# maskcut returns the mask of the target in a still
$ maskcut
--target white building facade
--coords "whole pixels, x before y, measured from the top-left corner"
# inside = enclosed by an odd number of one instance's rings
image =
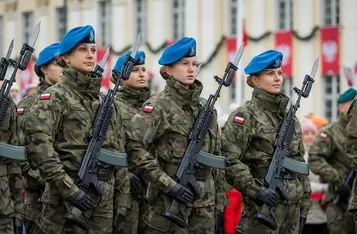
[[[142,50],[146,51],[148,68],[153,72],[154,77],[149,83],[154,92],[162,90],[165,84],[159,73],[159,66],[157,62],[166,44],[184,36],[194,37],[197,41],[197,60],[205,64],[197,78],[202,81],[205,87],[202,96],[206,97],[215,92],[217,86],[213,78],[214,75],[222,76],[228,60],[226,38],[241,38],[241,19],[244,18],[246,32],[249,39],[240,65],[242,70],[252,57],[264,51],[275,47],[274,33],[281,30],[294,31],[299,37],[293,36],[292,45],[292,76],[285,79],[284,93],[293,97],[292,87],[296,86],[300,88],[305,74],[309,74],[315,59],[321,56],[321,37],[319,29],[312,34],[314,27],[339,26],[340,73],[322,76],[320,67],[316,75],[312,92],[309,98],[302,101],[299,116],[301,117],[311,112],[335,120],[337,116],[337,105],[336,100],[339,94],[348,88],[342,67],[346,65],[354,67],[357,61],[357,15],[357,0],[2,0],[0,4],[0,55],[4,55],[11,40],[15,38],[14,58],[18,53],[23,42],[27,40],[36,23],[41,21],[41,31],[36,45],[35,58],[41,49],[50,44],[60,40],[67,30],[76,26],[90,24],[95,28],[98,45],[103,48],[110,45],[113,52],[111,64],[115,64],[117,56],[131,45],[139,32],[143,32]],[[230,112],[230,106],[238,105],[250,98],[252,89],[245,84],[244,73],[240,71],[235,84],[228,88],[224,87],[217,103],[217,108],[221,114]]]

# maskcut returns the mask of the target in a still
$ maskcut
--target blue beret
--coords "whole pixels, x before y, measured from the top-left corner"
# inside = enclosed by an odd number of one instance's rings
[[[184,37],[180,39],[180,40],[166,48],[158,62],[161,65],[165,65],[172,64],[180,60],[184,57],[191,57],[196,56],[196,40],[193,38]]]
[[[82,26],[76,27],[72,29],[64,35],[60,44],[59,54],[62,55],[68,52],[74,48],[77,44],[82,43],[95,43],[95,33],[93,27],[89,25],[85,26]]]
[[[281,67],[282,62],[283,58],[283,54],[281,52],[274,50],[268,50],[254,57],[246,67],[243,71],[247,74],[255,74],[265,69],[270,68],[272,69]]]
[[[48,64],[54,60],[55,55],[59,53],[59,47],[60,43],[54,43],[49,46],[45,47],[39,54],[39,56],[37,60],[35,65],[38,66],[40,66]]]
[[[135,58],[135,62],[134,66],[137,65],[141,65],[145,64],[145,53],[142,51],[137,51]],[[115,70],[120,72],[123,65],[124,60],[126,56],[131,54],[131,51],[128,52],[120,56],[117,61],[114,67]]]
[[[355,89],[351,88],[349,88],[349,89],[340,95],[337,101],[338,103],[342,103],[355,99],[353,98],[357,95],[357,91]]]

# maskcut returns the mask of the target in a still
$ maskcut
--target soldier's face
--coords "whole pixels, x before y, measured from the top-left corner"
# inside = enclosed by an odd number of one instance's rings
[[[47,65],[48,66],[41,67],[42,71],[45,75],[45,78],[48,83],[52,85],[56,84],[58,82],[62,79],[63,73],[63,68],[58,65],[55,61],[54,61]]]
[[[304,133],[303,131],[302,138],[304,144],[312,144],[316,136],[314,132],[312,131],[305,131]]]
[[[283,77],[281,68],[276,68],[274,69],[266,69],[258,74],[257,76],[252,76],[252,81],[256,87],[265,91],[273,95],[276,95],[280,93],[281,87],[283,83]]]
[[[338,104],[338,108],[340,112],[346,115],[353,101],[354,100],[352,100],[342,103]]]
[[[78,45],[67,54],[63,56],[64,61],[68,64],[67,65],[80,72],[83,74],[87,74],[91,72],[93,70],[96,60],[96,53],[97,49],[95,44],[85,43]]]
[[[146,87],[146,66],[144,65],[137,65],[133,67],[132,71],[128,80],[122,80],[123,84],[131,88],[138,89]]]
[[[185,57],[180,60],[172,65],[167,67],[166,72],[173,77],[182,84],[185,85],[190,85],[194,82],[195,78],[197,62],[197,60],[196,56],[192,57]]]

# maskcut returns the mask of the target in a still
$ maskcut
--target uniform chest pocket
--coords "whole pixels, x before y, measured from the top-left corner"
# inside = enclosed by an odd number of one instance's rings
[[[274,150],[274,147],[277,135],[277,130],[273,127],[264,127],[266,126],[258,128],[254,135],[252,137],[252,141],[251,143],[254,148],[259,151],[262,151],[268,154],[272,154]]]
[[[65,117],[63,123],[64,127],[68,132],[69,130],[69,135],[74,138],[79,137],[85,137],[89,132],[91,128],[92,122],[92,118],[91,113],[85,109],[86,108],[79,104],[72,104],[69,109]]]

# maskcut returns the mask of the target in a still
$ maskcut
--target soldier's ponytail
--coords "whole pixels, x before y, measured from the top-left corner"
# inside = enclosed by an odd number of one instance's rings
[[[165,68],[165,66],[162,66],[160,69],[160,73],[163,79],[167,80],[170,76],[170,75],[166,73]]]
[[[246,82],[250,87],[254,88],[255,87],[253,82],[252,81],[252,75],[249,75],[247,78]]]

